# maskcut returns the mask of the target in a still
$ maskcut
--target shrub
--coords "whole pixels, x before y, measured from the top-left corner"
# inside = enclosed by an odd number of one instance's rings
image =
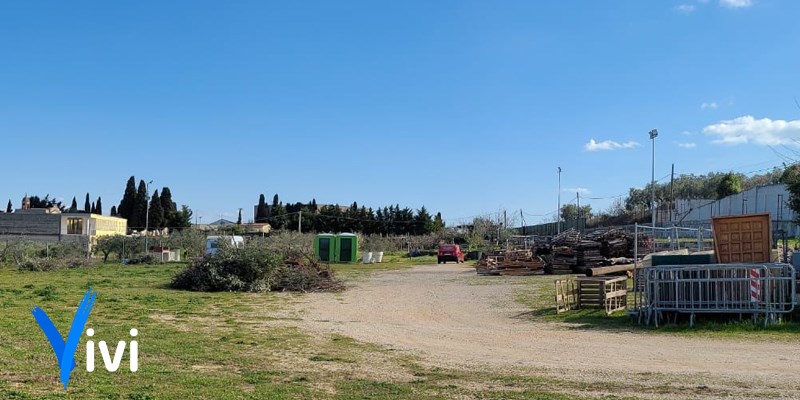
[[[334,290],[342,287],[334,278],[331,270],[313,261],[313,251],[301,241],[292,241],[282,237],[277,240],[258,240],[250,242],[242,248],[220,248],[218,252],[192,261],[189,266],[174,277],[171,284],[172,288],[197,291],[235,291],[258,292],[274,290],[279,291],[301,291]]]
[[[79,257],[72,257],[68,258],[41,258],[27,259],[21,262],[18,267],[20,271],[49,271],[67,268],[77,268],[88,267],[93,265],[92,261],[88,259]]]
[[[128,259],[127,264],[135,265],[138,264],[157,264],[162,262],[152,254],[142,254]]]
[[[178,289],[198,291],[243,291],[256,292],[270,290],[271,284],[270,279],[273,275],[274,270],[281,266],[282,260],[277,253],[263,249],[255,248],[221,248],[216,254],[208,254],[202,258],[194,260],[184,271],[178,273],[173,279],[171,286]]]

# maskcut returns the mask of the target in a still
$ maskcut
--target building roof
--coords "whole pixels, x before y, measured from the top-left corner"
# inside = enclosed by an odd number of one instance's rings
[[[219,219],[208,224],[206,225],[215,226],[219,226],[236,225],[236,223],[235,222],[224,219]]]

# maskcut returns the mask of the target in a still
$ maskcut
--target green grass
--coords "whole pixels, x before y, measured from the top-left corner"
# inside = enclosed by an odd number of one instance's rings
[[[424,367],[402,355],[380,346],[359,342],[341,335],[311,335],[297,327],[296,303],[305,295],[284,293],[200,293],[171,290],[166,285],[183,264],[125,266],[108,264],[101,267],[40,272],[21,272],[11,268],[0,268],[0,399],[66,399],[70,398],[143,399],[229,398],[234,399],[435,399],[462,398],[501,399],[528,398],[539,399],[596,398],[607,390],[604,386],[507,375],[473,369],[467,371]],[[30,313],[36,305],[45,310],[62,334],[67,330],[78,302],[89,287],[99,292],[87,326],[95,329],[94,341],[128,341],[130,328],[138,328],[140,370],[134,374],[127,370],[128,352],[123,358],[122,367],[115,374],[105,371],[101,356],[97,355],[95,373],[85,372],[85,336],[76,353],[77,364],[66,391],[59,383],[55,355]],[[400,268],[430,261],[424,259],[390,260],[384,269]],[[565,390],[587,393],[583,398]],[[592,389],[602,393],[592,397]]]
[[[656,334],[671,334],[728,338],[766,339],[779,340],[797,340],[800,334],[800,314],[790,315],[781,323],[774,326],[763,327],[763,323],[754,323],[748,319],[741,321],[728,321],[716,319],[712,316],[698,316],[694,327],[689,326],[687,321],[661,324],[659,328],[642,326],[637,320],[629,315],[627,310],[614,313],[610,316],[599,310],[575,310],[557,314],[555,306],[555,293],[554,280],[567,278],[570,276],[559,276],[545,275],[541,276],[517,277],[475,277],[470,279],[472,284],[481,284],[481,280],[494,280],[491,284],[515,284],[515,301],[532,309],[521,317],[533,320],[571,324],[570,329],[597,329],[623,331],[638,331]],[[633,297],[630,293],[628,300],[629,307],[633,306]],[[632,281],[628,280],[628,287],[632,287]]]

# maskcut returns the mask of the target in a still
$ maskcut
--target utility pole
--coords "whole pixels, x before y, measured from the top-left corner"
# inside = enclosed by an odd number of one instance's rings
[[[503,228],[506,229],[508,228],[508,226],[507,211],[505,210],[503,211],[504,219],[504,223]]]
[[[560,166],[558,168],[558,198],[557,219],[557,234],[561,234],[560,208],[561,210],[561,195],[560,197],[561,189],[561,178],[560,180],[562,170]]]
[[[525,223],[522,209],[520,209],[521,225],[521,233],[524,237],[526,233],[525,230]]]
[[[301,230],[302,224],[302,211],[298,211],[298,233],[302,233],[302,228]]]
[[[577,213],[576,228],[580,233],[580,223],[581,213],[580,200],[580,196],[579,192],[576,192],[577,198]]]

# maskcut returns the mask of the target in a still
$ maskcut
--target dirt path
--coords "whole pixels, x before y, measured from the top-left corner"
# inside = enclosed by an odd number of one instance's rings
[[[308,297],[303,325],[313,331],[338,333],[365,342],[374,343],[409,352],[438,365],[465,367],[479,365],[495,369],[527,368],[567,374],[571,377],[626,376],[633,379],[664,374],[671,379],[685,377],[697,383],[728,384],[744,389],[756,387],[779,390],[782,397],[792,392],[800,395],[800,343],[770,342],[685,337],[647,333],[568,329],[560,325],[515,317],[530,310],[513,301],[513,286],[496,284],[468,285],[463,281],[474,274],[474,270],[454,265],[417,267],[409,270],[376,273],[342,294],[315,294]]]

